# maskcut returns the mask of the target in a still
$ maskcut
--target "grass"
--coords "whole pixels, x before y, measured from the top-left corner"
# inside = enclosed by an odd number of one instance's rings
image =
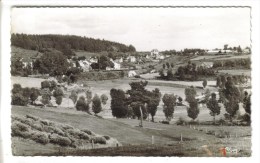
[[[124,119],[102,119],[82,113],[80,114],[74,114],[60,110],[58,111],[54,111],[50,109],[39,109],[33,108],[12,106],[12,115],[21,116],[27,115],[29,113],[33,116],[37,116],[43,119],[47,119],[52,122],[65,124],[74,128],[76,127],[80,130],[85,128],[101,135],[109,135],[110,138],[115,138],[124,146],[116,148],[86,150],[84,146],[82,149],[74,149],[69,147],[63,149],[56,146],[51,146],[50,143],[44,145],[40,145],[40,150],[34,150],[35,141],[26,140],[21,143],[16,139],[12,139],[15,146],[16,153],[19,155],[69,155],[104,156],[113,156],[117,155],[124,156],[208,156],[202,146],[207,145],[213,154],[210,156],[221,156],[218,149],[225,147],[237,148],[241,150],[236,156],[250,156],[251,150],[251,137],[249,133],[251,133],[251,127],[229,126],[200,126],[196,125],[195,128],[188,126],[178,126],[174,124],[169,125],[144,121],[144,128],[136,127],[140,121],[136,120]],[[214,130],[214,132],[224,131],[228,131],[232,134],[231,138],[219,138],[214,135],[206,134],[207,130]],[[152,135],[154,138],[154,145],[152,145]],[[97,146],[94,148],[100,148],[103,146]],[[101,139],[107,140],[103,136]],[[26,148],[26,152],[21,150]],[[181,143],[181,135],[183,140]],[[243,146],[241,146],[241,142],[243,142]],[[238,134],[235,136],[235,131]]]

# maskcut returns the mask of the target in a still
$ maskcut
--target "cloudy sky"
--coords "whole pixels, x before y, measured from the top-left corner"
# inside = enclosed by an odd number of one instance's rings
[[[250,8],[12,8],[12,33],[43,34],[64,34],[84,36],[89,37],[109,40],[135,46],[138,51],[149,51],[155,48],[161,50],[159,51],[173,49],[179,50],[185,48],[204,48],[209,49],[218,48],[222,48],[224,44],[229,44],[231,47],[240,45],[243,47],[250,46]]]

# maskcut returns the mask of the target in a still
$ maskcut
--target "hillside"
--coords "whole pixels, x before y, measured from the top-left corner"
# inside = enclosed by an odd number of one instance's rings
[[[33,116],[36,116],[42,119],[46,119],[53,122],[71,126],[81,130],[86,128],[100,135],[107,135],[119,141],[123,147],[116,148],[85,150],[87,149],[71,149],[62,147],[62,148],[49,144],[43,145],[27,140],[22,140],[12,137],[14,150],[18,152],[17,155],[72,155],[93,156],[120,155],[125,156],[130,155],[141,156],[164,156],[168,155],[175,156],[221,156],[218,150],[222,147],[230,146],[242,150],[235,156],[250,156],[250,141],[245,139],[249,139],[251,129],[250,127],[228,126],[217,126],[213,127],[209,126],[195,126],[191,128],[188,126],[167,125],[159,123],[155,123],[144,121],[144,128],[137,127],[138,123],[138,120],[121,119],[104,119],[89,115],[85,113],[79,112],[66,111],[66,109],[44,108],[46,109],[38,108],[12,106],[12,116],[25,116],[29,114]],[[205,144],[212,151],[213,155],[208,155],[204,150]],[[233,139],[223,137],[223,133],[232,135]],[[152,145],[152,135],[154,138],[154,145]],[[159,151],[169,151],[167,152],[161,152]]]
[[[91,52],[113,51],[126,52],[133,52],[135,51],[135,47],[131,45],[127,45],[120,43],[104,40],[90,38],[78,36],[68,35],[38,35],[16,34],[12,34],[11,37],[11,46],[15,46],[29,50],[35,50],[41,52],[45,51],[45,49],[53,48],[57,50],[62,52],[63,54],[67,56],[72,56],[76,54],[72,51],[75,50],[77,51],[80,50]]]

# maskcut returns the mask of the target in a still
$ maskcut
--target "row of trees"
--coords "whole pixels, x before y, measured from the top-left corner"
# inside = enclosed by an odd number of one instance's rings
[[[193,80],[198,80],[200,76],[211,76],[215,75],[215,73],[214,69],[205,67],[206,66],[198,66],[194,63],[192,63],[189,61],[187,65],[183,66],[179,66],[176,72],[174,73],[173,74],[173,70],[171,67],[175,65],[173,65],[167,64],[168,62],[166,64],[166,66],[163,66],[163,69],[159,70],[159,74],[162,79],[173,80],[175,76],[175,78],[181,80],[190,80],[195,81]],[[168,68],[167,73],[167,75],[165,75],[164,70],[166,67]]]
[[[213,68],[219,68],[226,67],[233,68],[237,67],[242,68],[250,69],[251,65],[251,62],[249,58],[247,59],[232,59],[232,60],[230,59],[222,61],[214,61],[213,66]]]
[[[216,80],[216,86],[220,88],[224,88],[227,82],[227,78],[230,78],[230,81],[231,79],[234,85],[244,84],[248,82],[248,77],[244,75],[235,75],[229,76],[221,75],[217,77]]]
[[[63,96],[64,94],[61,88],[57,87],[57,83],[54,81],[46,81],[48,80],[41,82],[41,89],[33,88],[27,88],[29,87],[22,88],[20,84],[15,84],[13,85],[12,94],[12,99],[11,103],[12,105],[16,105],[25,106],[29,104],[35,105],[35,102],[40,95],[41,97],[41,101],[43,105],[50,105],[51,96],[53,96],[55,99],[57,105],[60,105],[62,102]]]
[[[90,114],[90,106],[92,102],[92,110],[94,113],[96,115],[102,111],[102,104],[105,105],[106,105],[108,98],[105,94],[103,94],[100,96],[99,97],[96,93],[93,98],[92,96],[92,92],[89,90],[88,89],[85,93],[86,95],[86,99],[84,96],[80,96],[78,100],[77,101],[78,95],[79,94],[75,91],[72,91],[70,97],[75,104],[76,102],[76,108],[78,111],[82,111],[86,112]]]
[[[111,51],[128,52],[132,52],[136,51],[135,47],[132,45],[128,46],[120,43],[103,40],[84,37],[79,36],[65,35],[40,35],[18,34],[12,34],[11,37],[11,45],[19,47],[26,49],[37,50],[41,52],[42,52],[47,48],[53,48],[57,50],[62,52],[63,54],[67,56],[71,56],[75,55],[72,49],[78,50],[82,50],[92,52]]]

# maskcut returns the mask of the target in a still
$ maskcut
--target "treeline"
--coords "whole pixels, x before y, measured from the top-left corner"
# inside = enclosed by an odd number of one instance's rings
[[[227,67],[232,68],[239,67],[243,68],[250,69],[251,65],[251,62],[249,58],[245,59],[236,59],[220,61],[214,61],[213,66],[213,68]]]
[[[104,40],[97,39],[78,36],[68,35],[41,35],[21,34],[12,34],[11,37],[11,45],[19,47],[26,49],[35,50],[42,52],[47,48],[53,48],[62,52],[67,56],[73,56],[74,54],[71,50],[71,49],[88,51],[89,52],[113,51],[124,52],[135,52],[136,50],[134,46],[132,45],[128,46],[120,43]]]
[[[189,61],[187,65],[183,66],[179,66],[176,72],[174,74],[172,67],[173,69],[174,65],[167,62],[165,65],[164,63],[162,69],[159,70],[159,74],[162,79],[169,80],[189,80],[193,81],[201,79],[199,78],[202,77],[206,77],[215,75],[215,72],[213,68],[209,68],[204,66],[198,66],[194,63],[192,63]],[[167,71],[165,74],[164,71]],[[166,69],[168,70],[165,70]]]

